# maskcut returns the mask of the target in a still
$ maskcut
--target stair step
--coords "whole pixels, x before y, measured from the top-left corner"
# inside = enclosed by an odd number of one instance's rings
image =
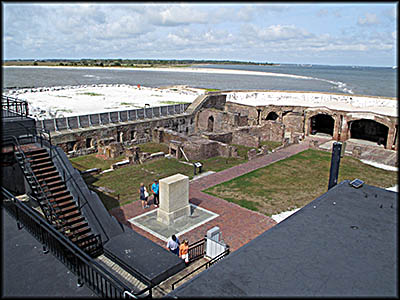
[[[42,169],[46,167],[54,166],[53,162],[52,161],[48,161],[46,162],[35,163],[31,163],[31,169],[35,171],[37,169]]]
[[[52,161],[48,155],[44,157],[35,158],[37,157],[34,158],[32,162],[35,164],[37,164],[47,162],[52,162]]]
[[[71,212],[77,209],[76,205],[74,204],[72,204],[68,206],[65,206],[61,208],[58,206],[53,208],[56,208],[57,213],[61,214],[65,214],[69,212]]]
[[[84,217],[81,214],[80,216],[74,217],[67,220],[66,221],[66,225],[68,226],[78,223],[85,221]]]
[[[63,214],[62,213],[60,217],[64,219],[73,219],[74,217],[81,216],[81,214],[79,210],[77,209],[73,211],[68,213]]]
[[[34,169],[35,176],[38,177],[38,175],[40,175],[52,172],[56,172],[58,173],[55,167],[53,166],[49,167],[47,167],[39,169]]]
[[[59,193],[63,191],[68,192],[67,187],[64,184],[60,185],[56,185],[52,186],[48,187],[50,186],[44,186],[48,188],[45,190],[47,190],[54,195],[54,194]]]
[[[87,226],[90,230],[90,226],[89,228],[88,225],[89,224],[85,221],[81,221],[81,222],[71,224],[73,225],[68,225],[68,230],[69,228],[72,232],[80,229],[81,228],[86,228]]]
[[[38,177],[38,182],[40,183],[44,182],[42,183],[46,182],[47,184],[48,185],[53,182],[57,182],[58,181],[63,182],[61,176],[58,175],[58,172],[57,175],[53,176],[49,176],[41,178],[39,179]]]
[[[48,200],[52,201],[52,200],[57,202],[58,203],[63,201],[70,200],[70,199],[73,200],[73,198],[71,194],[67,195],[59,197],[50,197],[52,198]]]
[[[76,206],[75,202],[70,199],[71,200],[67,200],[56,202],[58,201],[53,200],[49,200],[50,204],[54,207],[57,208],[61,208],[61,209],[65,207],[73,205]]]
[[[50,197],[55,198],[53,199],[57,199],[58,197],[58,199],[65,196],[70,195],[70,194],[68,190],[64,190],[62,191],[51,193]]]
[[[94,237],[94,235],[90,232],[90,228],[88,227],[80,229],[80,232],[75,232],[74,235],[70,235],[70,238],[73,243],[79,243],[81,244],[85,242],[85,241],[89,241],[90,239]]]
[[[40,154],[44,154],[44,153],[48,154],[49,153],[45,150],[47,149],[37,147],[36,149],[24,149],[25,147],[21,146],[23,147],[21,147],[24,152],[26,156],[34,156]]]
[[[40,183],[40,180],[45,180],[47,177],[51,178],[49,177],[59,176],[59,174],[57,170],[52,170],[54,171],[47,172],[45,173],[35,174],[36,177],[39,181]]]
[[[47,180],[43,180],[39,181],[38,179],[40,185],[43,187],[47,187],[46,186],[49,188],[60,186],[62,186],[66,187],[66,186],[62,180],[60,179],[61,180],[52,181],[48,182]]]

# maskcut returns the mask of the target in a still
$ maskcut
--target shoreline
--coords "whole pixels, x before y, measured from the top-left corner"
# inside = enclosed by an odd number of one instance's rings
[[[154,88],[150,87],[125,84],[92,84],[90,85],[62,86],[53,87],[12,89],[7,92],[5,96],[15,97],[28,102],[32,116],[39,119],[63,117],[105,112],[126,110],[142,108],[146,105],[152,107],[183,103],[192,103],[198,96],[206,94],[207,89],[195,88],[184,85],[174,85]],[[305,106],[313,108],[324,107],[337,110],[350,111],[357,113],[373,113],[398,117],[397,101],[385,98],[361,96],[316,92],[253,90],[236,90],[231,91],[218,91],[226,96],[226,101],[251,106],[277,105],[282,106]]]
[[[323,79],[305,76],[281,73],[266,72],[245,70],[229,69],[206,68],[186,67],[150,67],[146,68],[126,67],[103,67],[93,66],[89,67],[75,66],[3,66],[3,68],[28,68],[35,69],[33,68],[44,69],[61,69],[92,70],[114,70],[132,72],[138,71],[141,72],[145,71],[152,72],[168,72],[193,73],[216,74],[222,74],[254,76],[259,76],[282,77],[305,80],[313,80],[326,82],[334,86],[339,86],[344,83],[337,82],[330,80]],[[342,92],[338,91],[337,93],[331,92],[298,91],[292,91],[272,90],[275,91],[282,92],[315,93],[319,93],[337,95],[337,94],[350,95],[356,97],[364,97],[397,100],[397,97],[379,96],[364,95],[360,94],[355,94],[350,90],[343,88]]]

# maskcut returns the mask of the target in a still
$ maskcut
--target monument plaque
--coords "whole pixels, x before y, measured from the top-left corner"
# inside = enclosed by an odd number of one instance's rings
[[[160,201],[159,208],[157,211],[157,221],[161,222],[167,225],[173,224],[177,219],[182,217],[189,216],[191,211],[189,203],[189,177],[181,174],[176,174],[169,177],[165,178],[159,180],[160,190]]]

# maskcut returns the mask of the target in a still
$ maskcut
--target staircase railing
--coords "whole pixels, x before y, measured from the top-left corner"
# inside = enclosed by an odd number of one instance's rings
[[[1,204],[6,210],[16,221],[19,229],[25,228],[30,233],[43,245],[43,250],[48,250],[74,274],[78,277],[78,284],[85,284],[100,297],[127,298],[137,298],[151,288],[147,288],[145,291],[135,292],[103,267],[96,262],[87,254],[74,244],[45,221],[38,213],[16,198],[8,191],[3,187],[1,187],[1,192],[5,199],[9,199],[11,201],[3,200]]]
[[[60,173],[65,185],[69,180],[78,195],[76,200],[78,208],[80,211],[83,206],[87,205],[92,214],[97,221],[108,241],[109,238],[101,222],[93,211],[92,206],[88,205],[88,201],[75,179],[73,175],[70,172],[67,166],[64,161],[59,155],[57,151],[55,146],[52,144],[51,135],[49,130],[37,127],[32,130],[26,127],[21,124],[18,124],[26,130],[27,134],[26,138],[31,138],[31,142],[39,143],[41,147],[45,147],[49,149],[49,154],[52,161],[55,157],[59,163],[62,170]],[[10,138],[15,142],[19,143],[18,139],[14,136],[10,136],[6,138]],[[81,204],[81,199],[85,203]]]
[[[196,272],[201,269],[205,267],[205,269],[207,269],[212,265],[219,261],[230,253],[229,245],[228,247],[227,245],[227,249],[223,252],[209,261],[201,265],[184,276],[171,284],[173,285],[171,286],[172,290],[174,290],[176,285],[177,284],[188,277]]]
[[[55,225],[59,230],[62,225],[58,221],[60,220],[60,216],[50,204],[48,197],[48,193],[44,191],[38,180],[35,175],[31,167],[30,163],[28,159],[25,155],[19,143],[17,138],[13,137],[14,139],[14,149],[16,148],[17,152],[14,150],[14,155],[16,159],[20,165],[23,171],[23,173],[26,179],[30,184],[32,188],[36,190],[36,192],[40,198],[39,199],[35,199],[38,203],[44,214],[46,218],[49,223]],[[17,153],[22,156],[18,157]]]
[[[82,207],[87,206],[92,213],[93,217],[97,220],[97,222],[102,229],[105,236],[106,236],[108,242],[109,238],[103,226],[101,221],[98,218],[92,208],[88,203],[89,203],[86,197],[82,191],[79,185],[76,181],[74,177],[69,170],[63,159],[62,159],[54,146],[50,144],[48,147],[49,147],[52,159],[57,159],[62,169],[62,178],[65,184],[69,181],[78,195],[77,196],[77,202],[79,210],[81,211]],[[82,205],[81,201],[81,199],[83,203],[84,202]]]

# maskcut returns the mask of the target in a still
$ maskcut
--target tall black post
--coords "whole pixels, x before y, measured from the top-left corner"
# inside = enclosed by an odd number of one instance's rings
[[[332,150],[331,165],[330,170],[329,181],[328,190],[330,189],[337,184],[339,172],[339,169],[341,154],[342,143],[336,142],[334,142],[333,145]]]

